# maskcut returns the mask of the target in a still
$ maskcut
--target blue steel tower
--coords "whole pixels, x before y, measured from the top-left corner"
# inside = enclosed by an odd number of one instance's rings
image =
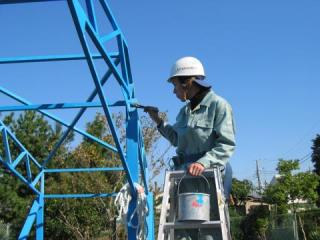
[[[68,194],[47,194],[45,187],[45,176],[49,173],[76,172],[92,172],[101,171],[105,172],[124,171],[131,189],[132,200],[129,205],[128,218],[137,221],[137,216],[133,215],[137,200],[137,193],[133,183],[139,183],[143,186],[146,193],[149,207],[149,214],[147,218],[148,236],[149,240],[153,239],[153,198],[152,193],[148,191],[147,178],[148,180],[147,165],[143,142],[143,138],[137,110],[133,105],[137,102],[133,85],[127,42],[108,5],[105,0],[86,0],[83,5],[77,0],[60,0],[67,3],[83,52],[77,55],[22,56],[13,58],[5,58],[0,55],[0,64],[7,64],[35,62],[81,60],[87,62],[94,85],[92,92],[85,101],[76,103],[71,102],[44,104],[34,104],[6,89],[0,86],[0,92],[19,103],[15,106],[0,106],[0,112],[11,111],[25,111],[34,110],[67,128],[50,153],[42,163],[34,157],[29,152],[4,123],[0,119],[0,133],[4,151],[3,156],[0,156],[0,163],[32,190],[36,197],[34,201],[20,233],[19,239],[27,239],[32,228],[35,226],[36,240],[44,239],[44,208],[45,200],[51,198],[79,198],[102,197],[113,197],[117,193],[100,193],[94,194],[90,193]],[[52,160],[60,146],[64,143],[71,131],[76,132],[107,149],[118,154],[121,161],[122,167],[52,169],[47,168],[47,163]],[[76,127],[80,119],[88,109],[93,107],[102,109],[113,137],[114,145],[107,143]],[[126,119],[126,147],[122,146],[112,118],[110,107],[125,107]],[[113,103],[108,103],[108,96],[112,91],[105,92],[103,87],[110,77],[115,78],[121,90],[123,98]],[[104,35],[100,35],[95,11],[98,4],[107,17],[103,19],[112,25],[112,31]],[[53,109],[80,109],[73,120],[69,122],[61,119],[48,111]],[[39,2],[53,2],[58,0],[0,0],[0,6],[4,8],[6,4],[13,4]],[[103,76],[99,76],[94,59],[100,59],[105,62],[106,69]],[[103,44],[114,39],[118,46],[116,52],[108,52]],[[136,233],[137,229],[131,226],[127,226],[129,239],[136,239]],[[12,155],[9,142],[13,142],[19,150],[17,158]],[[26,177],[16,167],[23,162]],[[90,44],[93,44],[97,52],[90,51]],[[31,164],[36,166],[36,170],[30,168]]]

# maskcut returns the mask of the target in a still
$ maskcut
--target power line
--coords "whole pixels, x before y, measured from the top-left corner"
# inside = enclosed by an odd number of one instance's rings
[[[306,162],[311,159],[312,155],[312,152],[309,153],[300,159],[299,160],[300,165]]]
[[[312,126],[308,131],[306,131],[304,135],[290,148],[285,152],[284,152],[283,156],[284,156],[291,152],[295,149],[297,149],[297,146],[301,146],[300,144],[305,141],[306,137],[311,137],[309,136],[312,132],[318,125],[319,123],[320,125],[320,119],[318,119]]]

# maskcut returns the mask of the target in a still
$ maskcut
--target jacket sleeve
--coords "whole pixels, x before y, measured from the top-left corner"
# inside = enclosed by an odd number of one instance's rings
[[[226,102],[220,102],[217,106],[217,110],[213,125],[213,130],[216,137],[215,142],[213,148],[197,161],[197,162],[202,164],[205,168],[209,168],[215,165],[219,165],[224,166],[232,155],[234,151],[236,143],[235,142],[235,129],[233,117],[232,110],[231,106]]]
[[[158,125],[158,130],[162,136],[166,138],[172,145],[176,147],[178,143],[178,141],[177,132],[175,131],[173,126],[165,122],[161,122],[159,126]]]
[[[165,122],[162,122],[158,127],[158,129],[161,135],[167,139],[173,146],[177,147],[178,145],[178,135],[175,129],[176,129],[176,126],[180,124],[180,123],[184,121],[185,111],[185,107],[181,108],[176,118],[176,123],[173,125],[171,125]]]

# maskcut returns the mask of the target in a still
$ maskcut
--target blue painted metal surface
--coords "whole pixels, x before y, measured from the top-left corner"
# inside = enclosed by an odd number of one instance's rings
[[[29,234],[35,221],[37,217],[38,210],[40,209],[40,203],[39,198],[35,200],[34,200],[33,204],[30,210],[23,227],[18,238],[20,240],[28,239]]]
[[[82,55],[53,55],[49,56],[37,56],[25,57],[5,58],[1,58],[0,60],[0,64],[20,63],[42,62],[59,61],[78,60],[86,60],[86,57]],[[113,58],[118,58],[120,54],[112,52],[114,53],[109,53],[110,57]],[[95,59],[102,59],[102,56],[98,54],[93,54],[92,58]],[[0,3],[1,5],[1,1]]]
[[[31,111],[47,109],[46,110],[64,109],[85,108],[95,108],[102,107],[102,104],[98,102],[85,102],[81,103],[64,103],[44,104],[25,105],[11,106],[0,106],[0,112],[13,111]],[[124,101],[118,101],[116,102],[107,106],[110,107],[126,106],[126,102]]]
[[[153,194],[150,192],[147,197],[148,207],[149,210],[148,215],[146,220],[148,228],[147,240],[154,240],[154,207],[154,201]]]
[[[92,135],[73,126],[73,130],[78,133],[79,133],[85,137],[90,139],[104,147],[111,150],[117,153],[117,149],[113,146],[105,142],[104,142]],[[7,90],[1,87],[0,88],[0,92],[17,101],[26,105],[31,105],[31,103],[18,96]],[[45,116],[49,117],[51,119],[56,121],[66,127],[70,127],[72,125],[68,123],[53,115],[41,110],[38,111]],[[88,99],[88,101],[92,101],[96,94],[96,91],[93,91],[93,92]],[[82,108],[81,112],[78,113],[81,115],[80,118],[84,112],[87,109],[83,108]],[[109,76],[110,76],[111,72],[109,70],[105,76]],[[102,79],[104,83],[107,79],[107,77]]]
[[[13,4],[39,2],[66,1],[68,6],[84,53],[73,55],[25,56],[10,58],[0,55],[0,64],[20,64],[32,62],[49,62],[79,60],[87,62],[95,87],[90,95],[85,101],[78,103],[33,104],[19,96],[0,86],[0,92],[21,104],[17,106],[0,106],[0,112],[11,111],[23,111],[34,110],[68,128],[63,134],[44,161],[40,164],[28,151],[0,119],[0,131],[2,143],[4,147],[4,156],[0,156],[0,163],[2,164],[33,191],[36,197],[30,210],[18,239],[27,239],[32,228],[35,227],[36,239],[40,240],[44,239],[44,209],[45,199],[58,198],[82,198],[105,197],[113,197],[118,193],[88,193],[66,194],[45,194],[45,174],[72,172],[85,172],[89,173],[100,171],[107,172],[124,171],[131,188],[132,199],[129,206],[128,218],[133,219],[133,224],[137,223],[137,215],[132,216],[136,205],[137,193],[133,183],[139,183],[144,186],[148,201],[149,208],[149,214],[146,220],[148,231],[148,240],[154,239],[153,204],[153,198],[152,193],[148,192],[148,177],[147,164],[139,118],[137,109],[130,105],[137,102],[134,90],[127,42],[112,13],[110,8],[105,0],[85,0],[85,7],[78,0],[0,0],[0,4]],[[121,160],[122,166],[117,167],[52,169],[45,167],[52,158],[72,130],[108,149],[118,154]],[[88,108],[102,108],[106,118],[114,140],[115,147],[82,130],[75,127],[79,120]],[[126,153],[120,142],[109,108],[117,106],[125,107],[126,113]],[[111,76],[117,80],[124,98],[112,104],[108,104],[108,96],[103,90],[103,86]],[[99,33],[97,18],[95,13],[98,3],[113,29],[110,33],[102,36]],[[46,111],[54,109],[74,109],[75,107],[80,109],[74,119],[69,123]],[[93,59],[102,59],[108,67],[103,77],[99,77]],[[113,39],[117,42],[119,52],[108,52],[102,44]],[[12,160],[12,154],[8,142],[14,143],[20,151],[16,158]],[[127,225],[129,240],[136,239],[136,228]],[[88,39],[94,44],[99,53],[91,52],[88,43]],[[20,173],[17,169],[17,165],[24,166],[25,174]],[[98,96],[99,102],[92,102]],[[122,67],[120,72],[116,66]],[[37,167],[31,168],[31,163]]]

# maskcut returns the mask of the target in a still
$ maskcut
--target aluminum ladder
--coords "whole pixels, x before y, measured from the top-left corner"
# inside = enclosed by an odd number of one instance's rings
[[[210,185],[214,187],[210,191],[210,198],[214,197],[214,206],[210,206],[210,211],[212,211],[214,207],[219,216],[214,216],[215,219],[213,220],[203,222],[193,221],[184,222],[182,221],[177,221],[177,204],[176,183],[185,175],[185,171],[167,171],[165,175],[165,180],[164,184],[163,197],[158,232],[158,240],[174,240],[174,233],[175,229],[187,229],[218,228],[220,237],[221,240],[231,240],[228,207],[225,203],[224,191],[222,182],[221,171],[218,167],[212,169],[208,169],[204,171],[203,175],[215,183]]]

